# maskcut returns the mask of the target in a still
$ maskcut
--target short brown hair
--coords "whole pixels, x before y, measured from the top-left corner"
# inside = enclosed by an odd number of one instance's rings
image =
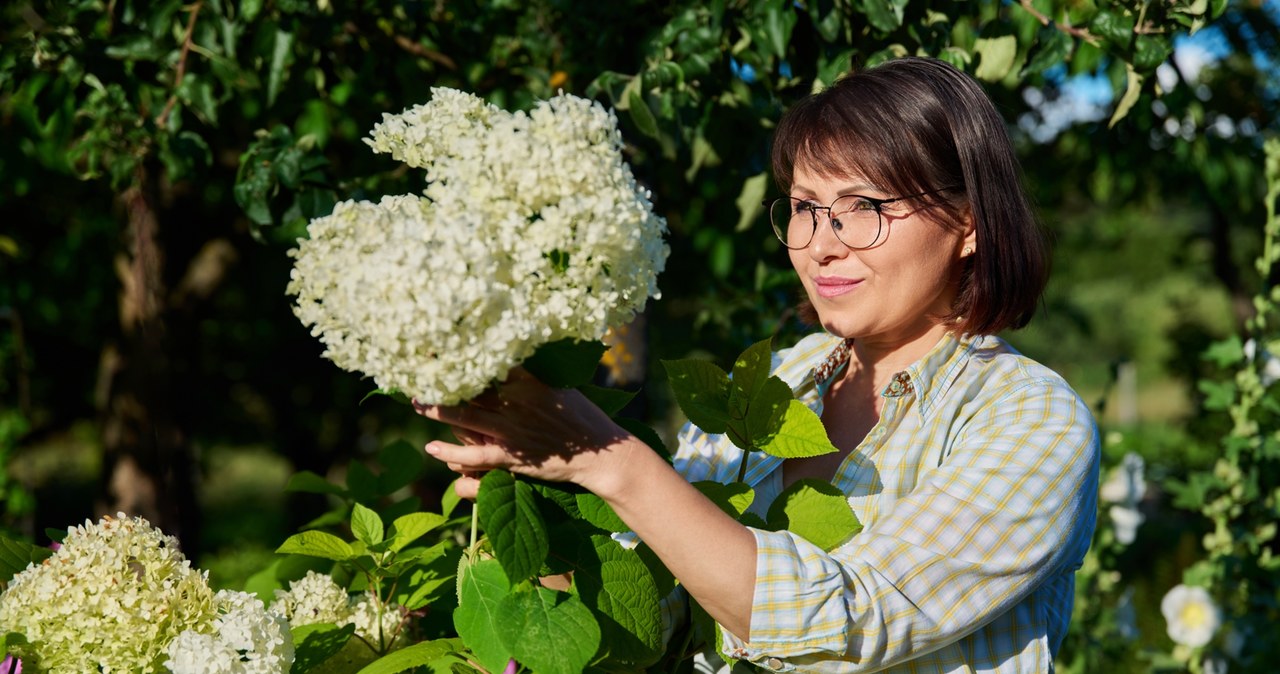
[[[1047,279],[1049,262],[1046,240],[1023,189],[1021,172],[1002,119],[978,82],[946,62],[932,58],[906,57],[846,75],[830,87],[798,102],[783,117],[775,135],[772,158],[775,179],[783,192],[789,192],[797,164],[826,177],[846,177],[854,172],[891,194],[912,194],[955,186],[923,201],[939,210],[944,225],[961,225],[971,216],[976,228],[977,251],[963,260],[959,288],[951,314],[941,317],[962,334],[993,334],[1007,328],[1021,328],[1031,319]]]

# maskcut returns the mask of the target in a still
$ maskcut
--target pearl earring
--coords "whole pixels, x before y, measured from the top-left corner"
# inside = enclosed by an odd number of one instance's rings
[[[967,246],[963,249],[962,254],[962,256],[968,256],[973,254],[973,248]]]

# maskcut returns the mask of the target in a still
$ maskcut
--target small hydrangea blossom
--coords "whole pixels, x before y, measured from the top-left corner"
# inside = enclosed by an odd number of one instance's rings
[[[1170,637],[1175,643],[1192,648],[1202,647],[1208,644],[1221,625],[1221,611],[1205,588],[1180,584],[1171,589],[1162,599],[1161,610],[1167,622],[1167,630]]]
[[[208,628],[212,631],[186,630],[167,647],[168,659],[165,664],[173,674],[282,674],[290,671],[294,658],[294,647],[288,622],[280,614],[269,611],[257,597],[247,593],[223,590],[214,597],[218,614]]]
[[[373,595],[367,592],[351,595],[333,581],[330,576],[309,570],[304,578],[290,582],[289,590],[275,590],[276,599],[271,604],[270,610],[284,616],[292,626],[326,623],[341,626],[353,623],[357,635],[373,644],[386,644],[399,632],[404,615],[402,608],[396,605],[384,605],[381,614],[382,621],[379,629],[377,607]]]
[[[331,215],[311,221],[306,238],[291,253],[295,260],[287,292],[296,297],[295,313],[325,345],[324,355],[340,367],[370,375],[380,388],[399,390],[425,403],[450,404],[475,397],[544,344],[563,339],[598,340],[609,327],[627,323],[658,292],[656,280],[670,251],[663,240],[665,222],[653,213],[648,192],[638,185],[621,155],[622,143],[615,116],[596,103],[566,94],[540,103],[530,112],[508,113],[464,92],[436,87],[430,102],[384,118],[366,142],[374,149],[426,172],[427,187],[422,195],[387,196],[377,203],[349,201],[338,204]]]
[[[19,632],[31,643],[14,650],[32,654],[42,670],[58,672],[135,672],[143,674],[161,671],[164,648],[183,631],[198,628],[215,617],[214,595],[203,573],[193,569],[178,548],[177,540],[160,532],[142,518],[129,518],[121,512],[116,518],[105,517],[98,522],[70,528],[61,546],[41,564],[32,564],[15,576],[0,598],[0,632]]]

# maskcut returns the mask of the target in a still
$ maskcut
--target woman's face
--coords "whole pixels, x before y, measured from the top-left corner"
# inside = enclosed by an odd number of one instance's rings
[[[865,344],[902,345],[933,334],[939,323],[937,317],[949,314],[956,291],[958,265],[966,246],[974,247],[974,232],[944,226],[919,199],[912,199],[883,205],[881,236],[872,248],[852,251],[836,237],[825,210],[819,211],[817,230],[807,248],[789,251],[791,260],[825,329],[838,336],[857,338]],[[902,195],[887,193],[859,177],[825,178],[797,165],[790,196],[826,206],[842,195],[855,194],[875,198],[895,198]]]

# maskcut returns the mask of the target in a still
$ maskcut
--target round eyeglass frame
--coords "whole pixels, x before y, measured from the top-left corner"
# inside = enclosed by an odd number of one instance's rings
[[[769,214],[771,227],[776,237],[783,246],[791,250],[801,250],[808,247],[812,242],[818,228],[818,211],[823,210],[827,211],[827,219],[837,239],[844,245],[853,250],[864,250],[874,247],[880,240],[880,236],[883,229],[883,214],[882,207],[887,204],[930,195],[949,190],[958,189],[958,185],[951,185],[917,193],[890,198],[880,199],[857,194],[840,195],[827,206],[821,206],[811,203],[809,212],[813,222],[813,227],[809,236],[803,245],[795,246],[788,244],[783,235],[783,230],[773,219],[774,205],[783,202],[805,202],[806,200],[788,196],[762,200],[762,205]],[[859,246],[849,244],[841,237],[834,218],[831,217],[831,211],[837,202],[850,197],[864,200],[873,207],[877,218],[877,231],[870,244]],[[788,210],[793,210],[789,205]]]

